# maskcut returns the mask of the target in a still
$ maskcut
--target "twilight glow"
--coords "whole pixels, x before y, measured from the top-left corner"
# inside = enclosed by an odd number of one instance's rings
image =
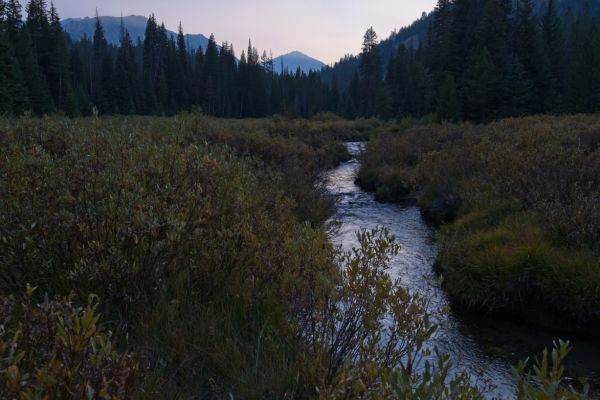
[[[100,15],[148,15],[153,12],[159,21],[164,21],[168,29],[175,30],[180,20],[186,33],[215,34],[217,42],[228,41],[233,43],[238,56],[251,37],[254,46],[261,50],[272,50],[275,56],[295,50],[301,51],[326,63],[334,62],[347,53],[359,53],[363,33],[370,26],[374,27],[380,38],[385,38],[394,30],[409,24],[420,16],[423,11],[431,11],[435,4],[435,0],[271,0],[223,0],[217,1],[193,0],[166,1],[162,0],[53,0],[62,18],[94,16],[96,7]]]

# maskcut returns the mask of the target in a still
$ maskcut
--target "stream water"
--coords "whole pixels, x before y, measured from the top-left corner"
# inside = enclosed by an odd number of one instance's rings
[[[348,147],[353,158],[329,173],[326,178],[327,191],[337,196],[337,210],[330,234],[332,242],[348,250],[357,245],[356,232],[385,226],[396,239],[401,248],[400,253],[392,261],[390,272],[394,278],[399,278],[404,286],[429,298],[429,312],[440,326],[430,344],[450,355],[456,370],[467,370],[478,385],[492,385],[487,398],[510,399],[515,397],[515,381],[511,369],[518,361],[539,353],[546,347],[550,347],[557,337],[513,323],[479,315],[466,315],[442,311],[449,309],[449,300],[432,269],[438,253],[435,228],[423,219],[417,206],[413,204],[385,204],[377,202],[372,194],[365,192],[354,183],[360,164],[359,155],[365,145],[361,143],[349,143]],[[600,346],[583,341],[573,340],[574,349],[568,359],[566,367],[569,376],[586,377],[596,380],[600,375]]]

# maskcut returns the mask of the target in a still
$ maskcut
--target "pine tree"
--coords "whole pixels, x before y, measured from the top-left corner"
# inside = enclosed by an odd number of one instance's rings
[[[382,101],[382,61],[379,52],[377,35],[371,26],[365,33],[359,67],[360,73],[361,99],[359,110],[361,116],[368,117],[373,117],[379,115]]]
[[[458,121],[460,118],[460,110],[461,106],[459,98],[458,88],[456,82],[452,73],[447,73],[447,76],[439,90],[437,112],[438,117],[441,121],[454,122]]]
[[[29,101],[32,111],[37,115],[41,115],[54,112],[54,106],[47,83],[35,55],[32,42],[29,34],[29,30],[26,26],[19,30],[17,42],[15,49],[16,54],[26,86]]]
[[[556,7],[556,0],[549,0],[547,9],[542,20],[542,30],[545,48],[550,68],[549,75],[549,81],[548,98],[551,111],[558,113],[563,109],[563,100],[562,95],[565,89],[565,69],[566,65],[565,60],[566,55],[565,48],[565,41],[562,23]]]
[[[597,111],[600,107],[600,70],[597,65],[600,65],[600,32],[595,20],[591,16],[589,7],[586,7],[585,11],[578,17],[572,28],[572,32],[570,40],[570,46],[571,50],[567,81],[567,106],[569,111],[576,112],[589,113]]]
[[[41,108],[45,110],[38,109],[37,112],[51,112],[55,110],[55,103],[53,99],[52,92],[48,79],[52,74],[52,54],[53,48],[51,40],[49,19],[45,0],[31,0],[27,6],[27,17],[24,29],[28,32],[30,47],[32,51],[33,62],[38,66],[33,68],[39,69],[41,77],[33,79],[39,80],[40,91],[44,93],[43,98],[37,103],[45,105]],[[50,94],[49,98],[46,94]],[[25,73],[24,76],[29,76]]]
[[[69,66],[71,73],[71,86],[75,95],[78,107],[77,115],[90,115],[93,105],[90,96],[89,89],[91,80],[90,73],[90,65],[85,66],[81,54],[86,48],[91,48],[91,43],[85,38],[71,49],[69,57]]]
[[[216,99],[217,97],[216,92],[217,88],[216,88],[218,77],[219,56],[216,41],[214,35],[211,34],[203,60],[202,73],[203,97],[202,107],[204,111],[210,114],[213,114],[216,108]]]
[[[501,97],[502,101],[499,111],[499,117],[519,117],[527,115],[531,113],[535,110],[535,93],[532,89],[532,84],[524,67],[516,56],[512,56],[507,65],[506,74],[503,78],[504,83],[502,87],[503,92]]]
[[[47,80],[56,106],[60,109],[64,109],[68,97],[72,92],[69,67],[69,58],[65,40],[65,35],[63,31],[58,12],[53,3],[51,3],[49,15],[49,38],[48,50],[49,54],[48,58],[49,62],[46,72]],[[77,108],[77,106],[70,104],[71,109]],[[74,99],[72,95],[69,101],[72,103]]]
[[[428,59],[428,65],[434,81],[434,85],[438,87],[444,82],[447,76],[447,70],[452,61],[453,39],[453,14],[452,5],[450,0],[439,0],[434,10],[433,16],[433,20],[430,26],[427,45]]]
[[[480,53],[485,47],[491,56],[495,66],[502,71],[509,58],[508,44],[509,22],[509,16],[511,13],[511,0],[487,0],[477,30],[478,36],[477,48],[476,53]]]
[[[18,0],[9,0],[5,5],[5,20],[6,28],[8,39],[11,43],[16,43],[18,38],[18,34],[21,29],[23,24],[22,19],[22,13],[21,15],[22,8]]]
[[[408,49],[404,45],[400,45],[397,52],[396,56],[390,64],[388,75],[388,79],[391,90],[392,102],[392,107],[396,116],[406,116],[407,93],[409,85],[410,79],[409,64],[411,55]]]
[[[486,122],[492,120],[497,117],[499,107],[502,101],[499,98],[501,88],[500,83],[502,75],[494,63],[491,55],[487,48],[483,48],[477,55],[472,57],[465,75],[465,99],[466,117],[471,120],[477,122]]]
[[[203,92],[204,84],[203,79],[204,55],[202,48],[200,47],[195,54],[193,58],[193,66],[192,103],[196,106],[202,105]]]
[[[19,64],[12,45],[9,39],[9,35],[6,26],[6,20],[4,18],[0,24],[0,115],[19,115],[28,109],[28,97],[25,88]]]
[[[405,103],[403,116],[411,116],[419,118],[428,114],[432,111],[431,104],[432,90],[431,79],[424,64],[418,58],[414,53],[408,58],[408,82],[405,95]]]
[[[355,73],[350,83],[347,93],[345,97],[344,106],[344,115],[349,118],[357,118],[360,114],[360,108],[361,96],[360,79],[358,73]]]
[[[176,76],[175,89],[175,96],[177,100],[178,107],[182,109],[187,109],[190,107],[190,103],[188,90],[189,86],[189,72],[190,68],[188,58],[188,54],[182,26],[180,22],[178,29],[177,42],[177,55],[175,69]]]
[[[129,33],[125,28],[123,20],[121,20],[120,35],[120,46],[118,50],[115,65],[115,87],[116,105],[120,113],[126,115],[136,113],[138,100],[138,88],[137,69],[132,41]]]
[[[158,107],[155,88],[158,78],[158,66],[159,62],[158,57],[158,28],[153,14],[148,18],[143,45],[143,84],[144,92],[143,96],[144,100],[143,111],[146,114],[151,115],[157,112]]]
[[[5,25],[6,17],[7,5],[5,1],[6,0],[0,0],[0,29],[4,30],[5,28],[4,23]]]
[[[549,111],[552,107],[552,103],[550,97],[551,84],[550,79],[550,67],[542,37],[538,27],[538,21],[533,14],[533,6],[531,0],[519,0],[516,10],[516,15],[512,35],[513,39],[514,51],[525,70],[525,78],[531,82],[532,97],[531,99],[530,112],[535,113],[541,113]]]
[[[42,67],[45,65],[46,60],[42,60],[48,56],[48,44],[49,40],[48,36],[49,30],[49,23],[47,10],[47,6],[45,0],[30,0],[27,6],[27,16],[26,25],[29,31],[29,32],[34,49],[35,48]]]

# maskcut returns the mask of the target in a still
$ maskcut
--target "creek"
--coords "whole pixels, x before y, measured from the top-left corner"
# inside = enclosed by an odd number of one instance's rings
[[[386,204],[377,202],[373,195],[362,190],[354,182],[360,166],[360,153],[364,147],[364,143],[349,143],[348,148],[353,158],[327,174],[325,182],[328,191],[337,197],[337,206],[330,233],[331,241],[347,250],[357,246],[356,232],[384,227],[395,237],[400,247],[400,252],[391,262],[390,274],[395,278],[399,278],[402,285],[428,298],[428,311],[438,326],[438,330],[427,345],[436,347],[450,356],[456,371],[465,370],[472,376],[476,384],[482,387],[492,385],[491,389],[486,390],[488,398],[510,399],[515,397],[515,380],[511,369],[520,360],[538,354],[545,348],[551,348],[553,343],[558,337],[515,323],[484,315],[457,313],[451,310],[449,298],[432,269],[438,254],[435,228],[424,220],[416,204],[408,202],[404,204]],[[596,381],[600,376],[600,347],[584,341],[572,340],[574,349],[567,359],[566,367],[568,376],[588,377]]]

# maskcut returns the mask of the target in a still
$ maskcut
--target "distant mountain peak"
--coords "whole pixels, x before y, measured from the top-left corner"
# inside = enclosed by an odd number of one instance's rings
[[[302,71],[306,73],[313,71],[320,71],[326,64],[299,51],[296,50],[278,57],[273,60],[275,71],[280,72],[287,71],[291,73],[295,72],[298,68]]]
[[[285,56],[295,56],[311,58],[309,56],[304,53],[301,52],[297,50],[296,50],[294,51],[293,51],[284,55]]]

